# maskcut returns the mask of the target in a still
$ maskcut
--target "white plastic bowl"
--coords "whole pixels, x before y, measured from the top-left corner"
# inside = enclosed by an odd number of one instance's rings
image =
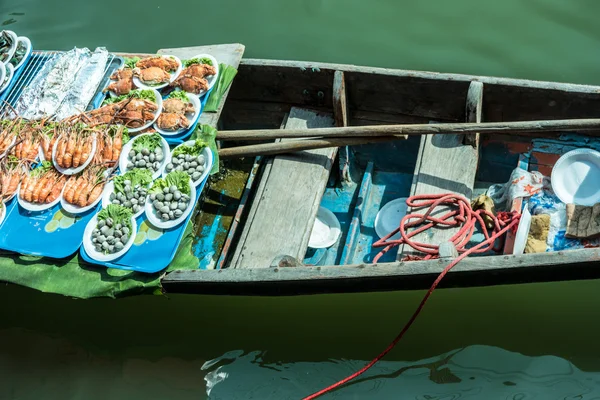
[[[196,202],[196,189],[190,178],[190,186],[191,190],[190,195],[190,200],[188,205],[186,209],[180,217],[174,220],[164,222],[158,217],[156,212],[152,204],[150,196],[148,196],[145,206],[145,213],[148,220],[151,224],[157,228],[164,229],[170,229],[175,227],[179,225],[184,222],[187,217],[193,210],[195,206]]]
[[[9,86],[14,75],[14,67],[10,63],[5,65],[5,69],[6,69],[5,75],[3,79],[6,79],[6,82],[0,86],[0,93],[4,92],[8,87]],[[2,82],[4,81],[0,81],[0,83]]]
[[[206,81],[207,80],[208,84],[208,88],[207,90],[203,90],[198,93],[198,97],[202,97],[205,93],[213,87],[216,82],[217,82],[220,71],[219,66],[219,64],[215,57],[209,54],[199,54],[190,58],[190,59],[199,58],[207,58],[211,60],[213,64],[217,71],[215,75],[205,76]]]
[[[31,42],[29,38],[24,36],[21,36],[17,38],[19,43],[20,42],[21,42],[25,44],[26,49],[25,53],[19,63],[14,66],[15,71],[19,69],[23,65],[25,61],[31,53],[32,51],[32,46]],[[16,48],[15,51],[16,53]]]
[[[110,195],[115,192],[114,191],[114,183],[115,182],[111,181],[106,186],[102,196],[102,207],[105,208],[110,204],[111,204]],[[143,212],[144,214],[144,209],[145,203],[141,205],[141,210],[136,213],[134,213],[133,217],[135,218],[139,217]]]
[[[9,63],[13,56],[16,50],[18,42],[18,38],[15,32],[9,30],[5,30],[9,36],[11,36],[12,40],[12,44],[11,47],[6,54],[8,55],[8,57],[4,56],[4,61],[0,61],[0,63],[7,64]]]
[[[213,163],[213,156],[212,152],[208,146],[203,149],[201,153],[205,156],[206,161],[205,162],[205,169],[201,176],[198,180],[192,182],[195,187],[201,184],[201,183],[211,171]],[[165,170],[167,164],[171,162],[172,158],[172,151],[169,155],[168,160],[164,165],[162,169],[162,176],[163,178],[169,173]],[[173,151],[179,147],[184,145],[191,146],[195,145],[195,140],[191,140],[183,143],[174,148]]]
[[[187,114],[185,115],[189,122],[189,126],[192,127],[193,125],[198,119],[200,115],[200,110],[201,106],[199,98],[195,94],[186,93],[189,100],[192,104],[195,110],[195,111],[192,115]],[[183,128],[176,130],[166,130],[159,128],[158,124],[156,121],[154,124],[154,129],[161,134],[165,136],[173,136],[182,133],[190,128]]]
[[[380,238],[383,238],[393,231],[398,228],[402,219],[406,215],[408,208],[406,203],[407,197],[395,199],[385,204],[380,210],[376,216],[374,227],[377,234]],[[401,237],[400,233],[397,233],[387,240],[397,240]]]
[[[75,168],[71,167],[72,168],[64,168],[58,165],[56,161],[56,154],[57,150],[61,137],[59,136],[56,141],[53,147],[52,152],[52,161],[55,168],[60,172],[65,175],[73,175],[78,173],[84,170],[91,162],[95,154],[97,147],[97,138],[95,137],[93,138],[92,147],[90,154],[84,163],[79,166]]]
[[[578,149],[569,152],[560,157],[554,166],[552,171],[551,178],[552,189],[557,196],[563,203],[590,206],[600,202],[600,152],[590,149]]]
[[[163,55],[160,57],[167,58],[172,58],[178,63],[178,67],[176,71],[169,73],[170,77],[169,81],[159,85],[147,85],[142,82],[138,77],[134,76],[133,78],[133,82],[135,86],[141,89],[160,89],[165,87],[175,80],[178,77],[182,70],[182,64],[181,60],[177,57],[173,55]]]
[[[61,193],[60,199],[61,206],[63,210],[72,215],[82,214],[94,208],[100,201],[103,197],[105,191],[106,193],[106,184],[101,194],[93,203],[89,205],[84,207],[80,207],[67,202],[64,198],[64,192],[67,186],[66,183]]]
[[[315,219],[309,240],[308,246],[312,248],[328,248],[335,244],[341,234],[341,227],[339,221],[333,212],[324,207],[319,207],[317,215]]]
[[[156,89],[148,88],[146,89],[151,90],[153,90],[156,98],[157,111],[156,111],[153,119],[142,126],[137,128],[127,128],[129,133],[133,133],[141,131],[153,125],[156,120],[157,120],[159,116],[162,111],[162,99],[161,95]]]
[[[157,133],[145,133],[147,134],[142,134],[135,137],[125,144],[121,151],[119,159],[119,168],[122,174],[126,173],[130,169],[127,169],[127,164],[129,160],[129,152],[131,151],[134,141],[141,137],[145,135],[152,135]],[[161,137],[161,147],[163,151],[163,160],[157,171],[153,172],[152,178],[153,180],[159,178],[163,169],[167,162],[166,160],[170,158],[170,149],[168,144],[165,139]]]
[[[23,200],[20,194],[21,186],[20,183],[17,192],[17,200],[19,205],[24,209],[31,212],[39,212],[44,211],[53,207],[61,201],[62,195],[62,190],[60,195],[54,201],[50,203],[44,203],[42,204],[30,202]]]
[[[131,224],[132,226],[129,239],[122,250],[118,252],[110,254],[106,254],[96,251],[95,246],[93,245],[91,236],[93,231],[96,227],[98,220],[98,215],[96,214],[88,223],[84,231],[83,242],[84,249],[89,257],[97,261],[104,262],[109,262],[117,259],[124,255],[129,250],[133,244],[137,233],[137,226],[135,218],[131,217]]]

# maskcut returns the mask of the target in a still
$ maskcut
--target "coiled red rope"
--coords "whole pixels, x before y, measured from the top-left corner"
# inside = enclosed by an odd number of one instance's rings
[[[421,195],[409,197],[406,204],[414,210],[428,208],[423,214],[413,212],[405,216],[396,230],[375,243],[374,247],[385,247],[374,259],[375,263],[384,254],[392,248],[402,244],[406,244],[419,251],[426,254],[422,259],[431,259],[439,257],[439,246],[410,240],[416,235],[426,230],[438,226],[451,227],[462,226],[459,230],[450,240],[455,246],[460,255],[443,269],[431,286],[415,311],[399,333],[383,352],[358,371],[339,381],[302,399],[312,400],[345,384],[367,371],[392,350],[412,325],[435,289],[448,272],[462,260],[472,253],[481,253],[494,249],[495,241],[511,229],[516,229],[520,217],[519,213],[510,213],[502,212],[495,216],[491,212],[481,209],[475,211],[471,207],[470,203],[464,196],[453,194],[441,194],[439,195]],[[473,247],[466,249],[467,244],[476,230],[478,223],[485,237],[484,241]],[[439,218],[434,216],[437,207],[452,208]],[[486,215],[493,224],[493,229],[491,235],[484,221]],[[401,238],[397,240],[388,240],[394,235],[400,231]],[[422,225],[409,233],[407,228],[414,228]]]

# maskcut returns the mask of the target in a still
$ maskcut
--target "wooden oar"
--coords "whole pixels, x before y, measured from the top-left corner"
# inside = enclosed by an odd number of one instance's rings
[[[270,140],[280,138],[337,138],[362,137],[378,137],[396,135],[454,134],[521,134],[525,135],[534,133],[576,131],[600,131],[600,119],[572,119],[568,120],[552,120],[505,122],[461,123],[417,124],[395,125],[358,126],[304,129],[287,129],[220,131],[217,136],[217,140],[237,140],[241,141],[264,140]]]

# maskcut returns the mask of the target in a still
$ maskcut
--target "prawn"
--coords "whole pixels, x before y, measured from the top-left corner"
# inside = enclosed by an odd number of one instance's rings
[[[37,203],[41,201],[39,200],[43,201],[43,198],[40,198],[43,188],[47,185],[50,180],[48,174],[43,174],[37,181],[35,185],[32,190],[32,202]]]
[[[122,147],[123,131],[124,127],[121,127],[117,132],[114,137],[113,140],[113,145],[112,150],[111,161],[115,161],[119,159],[120,154]]]
[[[58,165],[63,166],[63,158],[66,147],[67,142],[67,138],[61,135],[61,137],[58,141],[57,150],[55,154],[55,158]]]
[[[96,183],[93,187],[88,198],[88,202],[87,205],[91,204],[96,201],[103,191],[105,186],[105,181],[101,181],[101,182]]]
[[[88,160],[92,152],[93,146],[94,136],[90,134],[90,135],[87,136],[86,140],[85,140],[81,150],[80,160],[84,163]]]
[[[107,131],[107,133],[105,133],[104,143],[105,141],[103,156],[103,161],[112,161],[113,153],[113,137],[112,139],[110,135]]]
[[[49,195],[46,199],[46,203],[50,203],[55,200],[59,197],[62,190],[66,181],[66,176],[62,175],[61,175],[54,186],[52,187]]]
[[[40,191],[37,202],[36,200],[35,202],[44,203],[46,200],[53,187],[56,182],[56,177],[58,176],[54,173],[47,173],[44,180],[42,181],[44,182],[39,191]]]
[[[87,204],[87,200],[89,192],[90,181],[86,178],[85,177],[82,184],[78,189],[78,191],[74,200],[73,204],[75,204],[81,207],[85,206]]]
[[[73,203],[73,199],[76,192],[76,190],[80,182],[80,177],[74,178],[76,177],[73,177],[67,181],[66,186],[63,197],[68,203]]]
[[[71,131],[68,137],[66,148],[62,159],[62,163],[63,163],[62,167],[66,168],[70,168],[72,166],[73,156],[74,151],[77,143],[77,135]]]

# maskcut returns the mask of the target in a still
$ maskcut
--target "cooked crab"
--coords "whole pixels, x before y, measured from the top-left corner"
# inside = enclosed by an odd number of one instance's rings
[[[169,82],[171,77],[169,73],[158,67],[150,67],[142,69],[140,68],[135,68],[133,71],[134,76],[138,77],[143,83],[151,85],[156,85],[164,83]]]
[[[125,110],[132,111],[140,111],[144,110],[150,112],[154,112],[158,110],[158,105],[146,99],[133,98],[129,100],[124,100],[116,104],[124,103],[122,105]]]
[[[117,96],[129,93],[133,88],[133,70],[126,68],[121,70],[116,71],[112,74],[110,78],[113,82],[104,89],[103,92],[110,91],[114,92]]]
[[[215,75],[218,72],[214,66],[206,64],[192,64],[183,71],[182,70],[182,75],[192,75],[201,78],[207,76]]]
[[[148,122],[153,120],[155,116],[154,114],[145,110],[138,111],[134,111],[124,110],[115,117],[115,122],[120,123],[124,125],[129,128],[138,128],[144,125]]]
[[[162,112],[157,121],[157,124],[160,129],[169,130],[175,130],[189,128],[190,124],[189,120],[183,115],[175,113]]]
[[[177,98],[169,98],[163,101],[163,111],[166,113],[174,113],[182,115],[188,113],[193,114],[195,111],[193,104],[188,102],[187,103]]]
[[[208,89],[208,84],[207,80],[203,78],[199,78],[192,75],[184,75],[177,78],[173,83],[172,81],[171,86],[180,88],[186,92],[191,93],[198,94],[202,91]]]
[[[158,56],[154,56],[152,57],[148,57],[140,60],[136,63],[136,67],[145,69],[151,67],[156,67],[168,72],[176,71],[179,65],[174,59],[166,57]]]

